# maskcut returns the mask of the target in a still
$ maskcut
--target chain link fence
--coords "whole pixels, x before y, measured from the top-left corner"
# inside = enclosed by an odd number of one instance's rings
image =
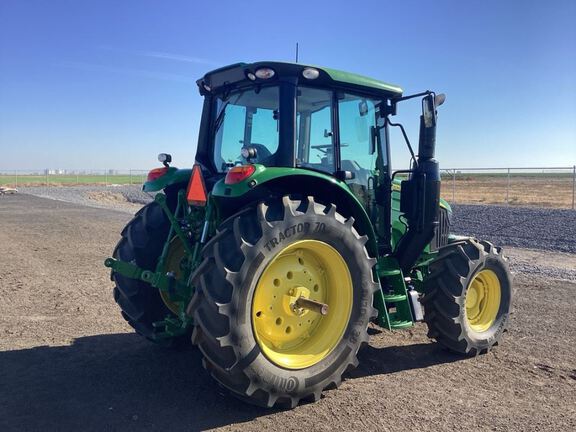
[[[576,179],[576,166],[564,167],[493,168],[453,168],[441,170],[442,182],[442,197],[452,204],[490,204],[566,208],[575,209]],[[145,181],[148,170],[57,170],[48,169],[39,171],[13,170],[0,172],[0,186],[15,187],[40,186],[51,187],[85,185],[138,185]]]
[[[576,187],[576,166],[568,167],[539,167],[517,168],[454,168],[441,170],[442,186],[442,197],[452,204],[490,204],[543,207],[564,208],[575,209]]]

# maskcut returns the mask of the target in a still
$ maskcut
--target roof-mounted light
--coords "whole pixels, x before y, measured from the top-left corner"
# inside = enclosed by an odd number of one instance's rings
[[[202,82],[202,85],[204,89],[208,92],[212,91],[211,90],[211,87],[207,84],[204,82]]]
[[[256,80],[256,76],[255,74],[251,72],[247,72],[246,75],[249,80],[254,81]]]
[[[170,154],[164,153],[160,153],[158,156],[158,161],[164,164],[164,163],[168,163],[172,162],[172,157]]]
[[[303,77],[310,80],[317,79],[319,76],[319,70],[318,70],[314,68],[305,68],[302,73]]]
[[[268,79],[272,78],[275,74],[275,72],[272,68],[262,67],[264,68],[260,68],[255,71],[255,75],[257,78],[264,79]]]

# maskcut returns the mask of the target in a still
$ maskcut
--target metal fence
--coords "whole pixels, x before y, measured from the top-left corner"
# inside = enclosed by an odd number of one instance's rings
[[[567,167],[537,167],[515,168],[454,168],[441,170],[442,184],[442,197],[453,204],[502,204],[506,205],[568,208],[575,209],[576,189],[576,165]]]
[[[492,168],[458,168],[442,169],[442,197],[452,204],[491,204],[564,208],[575,209],[576,181],[576,166],[562,167]],[[35,186],[49,187],[83,185],[124,185],[141,184],[145,181],[148,170],[110,170],[61,170],[48,169],[44,170],[13,170],[0,172],[0,186],[20,187]]]

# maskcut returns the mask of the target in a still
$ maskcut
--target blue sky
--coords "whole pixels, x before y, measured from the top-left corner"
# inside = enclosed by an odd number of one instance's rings
[[[202,102],[194,82],[208,70],[238,61],[294,60],[295,42],[300,43],[300,61],[359,73],[402,86],[407,94],[429,89],[448,94],[440,112],[437,155],[442,167],[567,166],[576,162],[576,0],[524,1],[473,0],[328,2],[302,1],[279,2],[225,1],[214,2],[123,0],[46,1],[2,0],[0,4],[0,170],[53,168],[116,169],[146,169],[154,166],[157,152],[172,152],[176,166],[191,166],[194,156]],[[399,117],[416,145],[419,103],[402,105]],[[394,134],[394,166],[403,167],[409,161],[399,134]]]

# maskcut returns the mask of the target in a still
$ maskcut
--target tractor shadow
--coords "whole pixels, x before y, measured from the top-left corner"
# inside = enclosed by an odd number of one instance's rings
[[[360,365],[354,370],[348,374],[348,379],[353,379],[368,376],[391,374],[408,370],[426,368],[436,365],[449,363],[466,360],[467,358],[461,355],[450,352],[442,348],[438,344],[431,342],[417,344],[394,346],[388,346],[381,348],[374,347],[370,345],[362,348],[358,355]]]
[[[143,340],[135,334],[109,334],[76,338],[72,345],[56,347],[41,346],[28,349],[0,352],[0,431],[19,430],[202,430],[247,422],[261,416],[268,416],[278,411],[255,407],[239,401],[220,388],[201,366],[201,356],[198,350],[193,348],[177,351],[156,346]],[[445,353],[433,344],[379,348],[366,347],[360,354],[360,367],[349,376],[349,383],[356,377],[391,373],[454,361],[460,358]]]

